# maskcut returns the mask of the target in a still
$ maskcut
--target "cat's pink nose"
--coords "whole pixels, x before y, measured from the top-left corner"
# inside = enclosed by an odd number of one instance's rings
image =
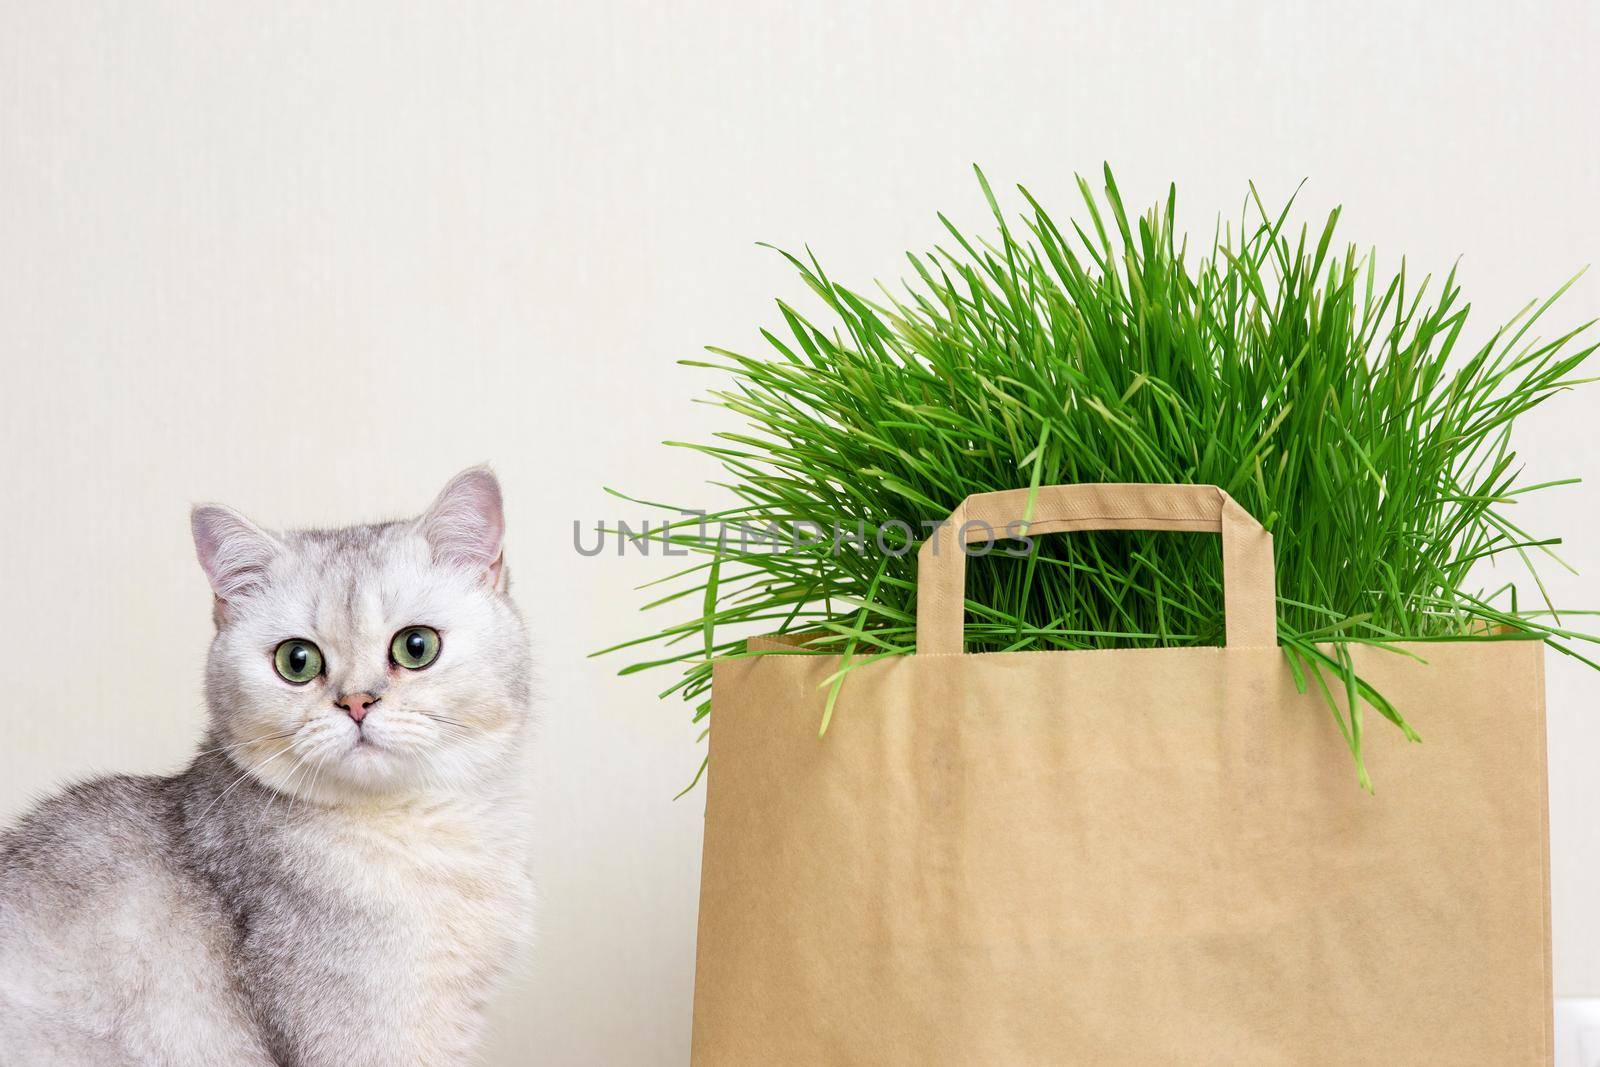
[[[366,716],[371,706],[377,703],[381,699],[366,692],[359,692],[354,694],[342,695],[335,700],[336,705],[342,707],[353,721],[359,724]]]

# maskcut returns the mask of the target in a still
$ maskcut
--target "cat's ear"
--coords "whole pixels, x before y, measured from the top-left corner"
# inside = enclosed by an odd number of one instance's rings
[[[256,526],[239,513],[220,505],[197,505],[191,512],[191,525],[197,556],[214,592],[219,606],[265,584],[268,566],[284,547],[276,537]]]
[[[470,570],[479,575],[491,588],[504,591],[503,549],[504,525],[502,494],[498,481],[486,466],[466,469],[451,479],[428,510],[417,522],[417,529],[429,545],[436,563]]]

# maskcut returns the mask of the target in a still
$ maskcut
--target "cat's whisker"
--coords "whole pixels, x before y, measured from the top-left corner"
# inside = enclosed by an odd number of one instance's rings
[[[299,799],[306,797],[309,803],[316,802],[315,791],[316,785],[328,763],[326,755],[322,750],[324,746],[318,743],[311,746],[306,755],[305,760],[312,768],[305,788],[298,791],[292,797],[285,816],[285,822],[292,818]]]
[[[255,771],[259,771],[292,749],[293,744],[285,747],[254,768],[242,771],[207,807],[196,821],[203,822],[206,816],[235,788]]]
[[[315,788],[320,777],[327,764],[325,759],[319,757],[315,762],[315,768],[311,776],[309,788],[301,792],[308,797],[308,802],[315,802]],[[285,821],[293,816],[293,809],[301,794],[297,794],[289,806],[289,811]]]
[[[464,723],[457,719],[434,712],[422,709],[412,709],[417,713],[431,720],[454,727],[464,732],[470,732],[470,728]]]
[[[306,767],[306,759],[303,753],[296,753],[296,762],[285,777],[281,787],[269,789],[270,795],[260,818],[257,823],[258,829],[265,820],[271,808],[281,793],[288,793],[291,797],[295,795],[292,788],[292,783],[296,774]]]
[[[265,734],[252,738],[202,750],[196,753],[196,758],[239,748],[248,747],[256,744],[286,739],[293,736],[296,731],[290,730]]]

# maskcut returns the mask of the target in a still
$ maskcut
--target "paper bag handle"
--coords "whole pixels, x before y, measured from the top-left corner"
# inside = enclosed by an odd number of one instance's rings
[[[1218,486],[1190,484],[1097,483],[1039,487],[1027,534],[1106,530],[1184,531],[1220,533],[1222,539],[1225,639],[1228,648],[1271,647],[1276,645],[1275,577],[1271,534]],[[963,652],[966,556],[963,545],[1025,532],[1013,526],[1024,516],[1029,490],[1021,489],[969,495],[919,549],[916,639],[917,654],[946,654]]]

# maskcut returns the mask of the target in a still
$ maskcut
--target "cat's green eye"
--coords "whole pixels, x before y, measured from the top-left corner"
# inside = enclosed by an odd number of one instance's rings
[[[322,654],[316,645],[304,639],[293,638],[284,641],[277,646],[274,655],[274,665],[280,676],[291,684],[304,685],[322,673],[323,665]]]
[[[390,652],[392,660],[400,666],[412,670],[418,670],[431,665],[440,653],[440,636],[436,630],[425,626],[414,626],[398,631],[392,640]]]

